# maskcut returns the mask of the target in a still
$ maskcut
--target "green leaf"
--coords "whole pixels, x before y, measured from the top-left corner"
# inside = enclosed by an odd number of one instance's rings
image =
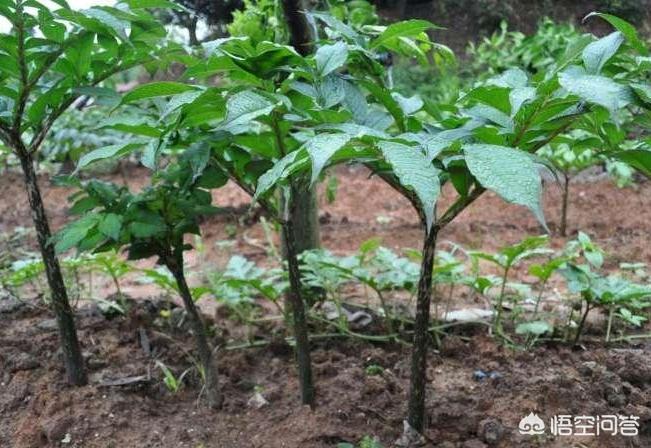
[[[608,61],[617,51],[624,41],[624,37],[622,33],[618,32],[614,32],[586,46],[582,53],[582,58],[587,72],[591,74],[599,74],[604,66]]]
[[[651,84],[633,83],[635,84],[631,84],[631,87],[637,96],[641,101],[645,103],[649,106],[651,106]]]
[[[193,90],[197,90],[197,87],[182,83],[169,81],[161,81],[138,86],[123,96],[121,104],[126,104],[145,99],[174,95]]]
[[[296,159],[300,151],[293,151],[275,163],[273,167],[262,175],[258,180],[257,186],[254,198],[254,202],[258,198],[264,195],[280,180],[285,176],[285,171]]]
[[[179,11],[184,11],[186,10],[182,5],[172,1],[166,0],[125,0],[125,3],[129,5],[132,10],[139,9],[152,8],[161,9],[175,9]]]
[[[393,172],[403,186],[413,190],[419,199],[426,222],[427,232],[431,229],[434,219],[435,205],[440,193],[440,182],[439,178],[440,170],[434,167],[428,158],[419,148],[397,143],[384,141],[378,145],[386,161],[391,165]]]
[[[408,21],[403,21],[392,24],[386,28],[382,34],[371,42],[370,48],[376,48],[393,40],[402,37],[414,37],[430,29],[438,29],[440,28],[428,21],[424,20],[406,20]]]
[[[586,16],[583,20],[596,16],[601,18],[607,21],[625,36],[630,45],[643,55],[649,54],[648,49],[642,40],[638,36],[637,31],[633,25],[622,19],[613,15],[596,12],[592,12]]]
[[[651,179],[651,150],[638,149],[636,150],[632,150],[622,151],[611,154],[611,157],[628,164],[647,177]]]
[[[80,170],[97,161],[122,156],[129,153],[143,144],[141,143],[137,143],[129,142],[131,143],[111,145],[99,148],[88,153],[81,157],[77,165],[76,171]]]
[[[318,179],[321,172],[331,157],[351,139],[350,135],[342,134],[318,134],[305,143],[305,148],[312,161],[311,184],[314,184]]]
[[[98,215],[94,214],[88,214],[66,226],[61,231],[57,233],[54,239],[56,241],[55,250],[58,254],[64,252],[78,245],[96,225],[98,220]]]
[[[95,8],[91,8],[81,11],[85,16],[98,21],[110,29],[120,38],[125,41],[129,39],[125,31],[129,26],[129,22],[118,18],[104,9]]]
[[[161,222],[134,222],[129,225],[129,229],[133,236],[137,238],[149,238],[157,236],[164,234],[167,230],[166,226]]]
[[[210,157],[210,146],[205,140],[192,145],[182,156],[183,160],[188,162],[192,171],[192,182],[195,182],[203,173],[208,164]]]
[[[630,104],[633,100],[632,93],[630,89],[606,77],[595,75],[590,75],[583,73],[579,70],[571,68],[559,74],[559,82],[561,86],[569,92],[589,102],[600,105],[614,112]]]
[[[316,52],[315,58],[317,69],[321,77],[324,77],[342,66],[346,63],[348,56],[348,50],[345,42],[340,41],[334,44],[321,46]]]
[[[98,226],[98,231],[105,236],[117,241],[119,239],[122,226],[123,218],[120,216],[113,213],[107,213],[100,222]]]
[[[223,122],[220,124],[219,129],[228,130],[238,126],[244,125],[261,116],[269,114],[274,108],[276,104],[264,96],[252,91],[246,90],[235,94],[228,99],[226,106],[226,116]]]
[[[530,209],[541,223],[545,225],[541,201],[542,190],[539,169],[534,160],[529,154],[519,150],[501,146],[482,144],[465,144],[463,148],[468,169],[482,186],[493,191],[509,202],[525,206]]]
[[[142,136],[159,138],[161,134],[161,131],[155,127],[151,126],[144,117],[128,116],[118,116],[116,117],[111,117],[101,123],[98,127],[99,129],[104,128],[116,129],[122,132],[129,133]]]
[[[399,129],[403,131],[405,118],[403,110],[400,105],[392,96],[389,91],[374,83],[369,81],[358,81],[366,90],[368,90],[375,99],[382,104],[393,117]]]

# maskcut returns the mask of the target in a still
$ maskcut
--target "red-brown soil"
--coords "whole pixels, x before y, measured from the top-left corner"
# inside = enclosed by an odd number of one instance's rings
[[[0,447],[140,447],[309,448],[334,447],[340,442],[358,442],[365,434],[376,436],[387,447],[401,434],[409,372],[409,348],[398,345],[376,345],[343,339],[319,340],[313,349],[319,404],[314,411],[300,406],[290,349],[278,344],[263,348],[221,352],[221,377],[227,402],[222,412],[210,412],[197,403],[198,381],[191,372],[187,386],[174,395],[162,385],[162,374],[153,359],[161,360],[178,375],[192,365],[185,353],[192,350],[192,339],[185,331],[172,331],[153,322],[156,313],[140,299],[130,316],[109,321],[85,304],[79,311],[79,328],[91,375],[91,385],[76,389],[63,385],[55,333],[48,313],[26,306],[0,316]],[[508,447],[651,447],[651,359],[647,342],[606,349],[589,343],[584,350],[573,351],[563,346],[542,346],[530,352],[512,351],[496,345],[481,330],[471,329],[444,339],[440,351],[431,352],[429,372],[427,446],[451,448]],[[333,205],[322,200],[322,238],[324,247],[339,253],[350,253],[369,237],[380,236],[384,245],[396,249],[419,246],[421,235],[416,216],[402,198],[364,170],[340,169],[340,189]],[[606,269],[614,269],[621,260],[651,263],[651,247],[647,245],[651,208],[646,206],[651,184],[620,190],[606,180],[576,183],[570,210],[570,231],[584,230],[609,252]],[[489,193],[461,215],[442,235],[442,240],[451,240],[468,247],[492,250],[541,230],[526,210],[505,203]],[[586,415],[624,414],[640,416],[641,426],[639,437],[533,438],[517,434],[518,420],[532,411],[547,418],[557,414]],[[206,254],[189,254],[190,271],[223,265],[233,251],[264,263],[264,236],[260,224],[242,224],[241,212],[210,219],[203,226]],[[9,172],[0,179],[0,232],[11,232],[18,226],[31,226],[25,195],[18,175]],[[67,189],[51,187],[47,178],[42,178],[45,200],[55,229],[68,221]],[[216,204],[235,207],[248,203],[245,195],[233,186],[215,193]],[[556,228],[560,190],[548,185],[545,201],[550,228]],[[139,375],[152,376],[146,383],[128,386],[101,386],[102,381]],[[217,343],[240,332],[220,316],[215,323],[221,330]],[[146,172],[131,167],[127,177],[134,188],[144,185]],[[502,378],[479,382],[472,378],[476,369],[499,372]],[[139,299],[151,298],[158,292],[139,288],[135,281],[127,292]],[[257,410],[246,404],[258,390],[270,404]],[[231,238],[231,226],[238,227],[232,249],[216,249],[215,242]],[[151,357],[142,349],[137,329],[144,329],[151,344]],[[375,364],[384,368],[380,375],[368,375],[364,368]],[[551,245],[561,247],[566,240],[554,237]],[[442,204],[448,204],[451,196],[446,193]]]

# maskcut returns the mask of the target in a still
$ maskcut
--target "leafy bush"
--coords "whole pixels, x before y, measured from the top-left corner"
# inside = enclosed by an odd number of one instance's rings
[[[205,188],[214,188],[224,185],[225,179],[220,172],[208,169],[208,147],[197,146],[187,151],[165,171],[160,171],[152,185],[137,194],[130,193],[126,188],[93,180],[84,185],[77,183],[84,193],[75,198],[73,209],[84,216],[66,226],[56,237],[56,251],[62,252],[74,247],[80,250],[101,252],[105,250],[126,248],[130,260],[157,257],[157,263],[167,268],[174,278],[177,290],[183,301],[196,340],[198,353],[204,378],[208,405],[213,408],[221,407],[222,399],[218,386],[216,365],[208,339],[207,331],[195,305],[193,293],[186,281],[183,252],[192,247],[183,241],[186,234],[199,234],[199,218],[216,210],[211,206],[212,196]]]

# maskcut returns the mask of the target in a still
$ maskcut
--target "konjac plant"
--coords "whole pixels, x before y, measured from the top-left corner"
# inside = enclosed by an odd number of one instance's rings
[[[182,55],[179,59],[188,66],[184,76],[189,82],[159,82],[142,85],[122,97],[122,105],[138,104],[138,114],[152,121],[130,128],[137,137],[114,147],[96,150],[80,160],[80,167],[101,159],[126,154],[144,146],[143,162],[154,169],[170,155],[186,151],[195,144],[211,148],[210,161],[263,207],[266,213],[280,225],[284,242],[289,284],[285,312],[292,317],[302,399],[305,404],[314,404],[314,394],[304,293],[301,282],[298,256],[302,249],[295,247],[296,235],[305,224],[295,220],[300,203],[295,199],[315,183],[292,182],[277,186],[276,179],[304,147],[306,140],[324,153],[323,163],[352,138],[346,134],[324,134],[320,140],[311,138],[322,127],[354,124],[351,120],[356,113],[363,124],[360,129],[386,125],[391,119],[384,111],[366,109],[363,91],[339,72],[349,60],[359,62],[362,70],[383,70],[382,61],[387,48],[425,60],[427,51],[433,47],[423,30],[433,27],[428,21],[413,21],[373,29],[382,45],[376,53],[350,47],[343,35],[317,45],[314,54],[298,51],[292,46],[267,41],[257,42],[245,36],[222,39],[204,44],[202,53]],[[208,86],[197,82],[221,74],[227,77],[225,86]],[[331,18],[348,33],[357,34],[352,27]],[[159,135],[157,139],[142,139],[142,135]],[[405,47],[394,44],[399,36]],[[319,178],[320,169],[315,171],[314,182]],[[330,21],[328,14],[319,16]],[[280,159],[282,164],[273,166]]]
[[[421,36],[432,25],[417,21],[392,25],[378,35],[369,30],[358,32],[329,16],[313,14],[327,25],[324,40],[345,41],[331,44],[339,49],[326,59],[337,66],[333,74],[348,90],[340,102],[329,102],[327,122],[314,127],[309,119],[288,111],[286,120],[293,120],[291,132],[301,140],[299,148],[281,159],[259,180],[257,194],[263,196],[271,184],[291,181],[309,184],[318,180],[324,168],[343,163],[362,163],[406,197],[418,212],[424,229],[421,269],[418,288],[407,421],[408,425],[420,433],[425,427],[426,370],[435,247],[439,233],[488,189],[507,201],[528,208],[543,225],[541,171],[549,169],[549,164],[535,155],[537,151],[577,125],[582,118],[598,115],[610,126],[617,127],[617,113],[628,106],[643,106],[648,102],[639,86],[619,77],[611,66],[619,54],[642,51],[635,30],[620,19],[605,16],[617,29],[622,38],[584,39],[567,48],[551,69],[537,77],[531,77],[518,68],[512,68],[464,93],[453,108],[443,112],[415,98],[405,98],[390,88],[390,78],[378,57],[380,51],[394,51],[404,45],[404,37]],[[304,104],[319,105],[324,89],[306,77],[289,85],[288,91],[297,90]],[[444,210],[436,209],[441,187],[449,183],[458,197]]]
[[[0,18],[9,24],[6,31],[0,32],[0,140],[20,161],[39,246],[44,264],[51,297],[51,305],[57,319],[67,379],[69,383],[77,385],[86,384],[87,378],[76,330],[74,319],[60,266],[51,239],[51,231],[37,178],[35,163],[39,152],[53,125],[80,96],[105,93],[102,84],[113,75],[156,60],[160,48],[159,43],[166,34],[165,29],[143,8],[172,5],[164,0],[148,1],[126,0],[113,7],[103,6],[78,11],[72,10],[65,0],[54,0],[54,9],[36,0],[2,0],[0,4]]]
[[[157,263],[168,269],[176,283],[175,288],[182,300],[195,338],[201,375],[204,380],[208,407],[219,408],[223,402],[218,383],[217,364],[209,339],[207,328],[202,320],[186,278],[183,253],[193,247],[186,243],[184,237],[190,234],[200,235],[199,219],[216,211],[211,205],[212,197],[207,189],[221,187],[227,180],[219,170],[212,169],[208,162],[210,148],[206,146],[197,146],[183,153],[177,162],[158,172],[150,186],[137,194],[130,193],[126,188],[94,180],[80,186],[83,192],[74,197],[75,203],[73,207],[82,217],[67,226],[55,236],[57,251],[65,251],[72,248],[97,252],[126,249],[130,260],[157,257]]]

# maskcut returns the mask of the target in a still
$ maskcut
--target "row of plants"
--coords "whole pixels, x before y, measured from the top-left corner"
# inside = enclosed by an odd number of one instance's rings
[[[217,373],[217,359],[187,280],[183,253],[192,248],[185,236],[201,234],[200,219],[216,211],[211,199],[228,180],[240,185],[281,229],[288,286],[284,306],[293,330],[302,403],[316,405],[310,357],[307,299],[312,290],[303,287],[296,237],[306,224],[297,225],[298,200],[322,178],[326,170],[341,163],[361,164],[407,198],[422,221],[423,240],[414,312],[412,362],[407,421],[418,433],[424,430],[425,374],[430,334],[435,255],[439,233],[487,190],[530,210],[545,225],[541,204],[541,168],[549,165],[535,153],[564,134],[593,122],[608,135],[620,132],[619,115],[623,109],[649,107],[648,84],[641,84],[638,75],[648,52],[632,26],[610,15],[597,14],[619,30],[601,39],[587,36],[571,45],[542,76],[532,76],[514,67],[468,90],[455,103],[438,106],[415,97],[405,97],[392,88],[386,55],[394,53],[426,63],[432,55],[449,58],[450,50],[431,41],[426,33],[436,26],[418,19],[384,26],[346,23],[323,11],[306,13],[318,33],[310,38],[309,24],[291,1],[283,3],[291,45],[239,36],[208,42],[199,49],[189,49],[164,41],[165,32],[145,8],[176,6],[163,0],[125,1],[116,6],[74,11],[62,0],[55,1],[61,8],[52,12],[36,1],[2,0],[0,12],[13,26],[0,47],[3,62],[0,80],[0,139],[20,158],[49,287],[51,305],[57,316],[68,379],[73,385],[87,382],[66,287],[56,254],[75,248],[82,252],[126,251],[129,259],[153,258],[173,276],[195,338],[209,406],[217,408],[222,402]],[[154,71],[173,61],[187,67],[181,80],[145,83],[122,96],[112,120],[129,137],[126,142],[94,150],[79,159],[78,171],[99,161],[141,152],[141,162],[151,170],[151,184],[140,192],[97,180],[83,182],[72,176],[63,182],[80,190],[73,198],[73,211],[81,216],[52,238],[34,171],[34,159],[53,124],[80,94],[106,95],[100,84],[115,73],[141,64]],[[436,205],[442,186],[452,184],[457,196],[451,206],[441,211]],[[499,304],[495,316],[495,333],[504,335]],[[216,75],[228,80],[221,85],[210,83]],[[645,168],[647,153],[634,154]],[[134,125],[132,115],[144,118]]]
[[[616,339],[623,340],[630,336],[624,333],[628,326],[639,327],[645,322],[651,290],[645,264],[634,262],[621,263],[617,272],[603,269],[604,252],[581,231],[577,238],[568,242],[561,250],[550,250],[548,236],[531,237],[493,253],[466,249],[449,241],[450,250],[437,250],[432,274],[437,290],[432,330],[442,333],[455,318],[459,297],[466,297],[466,308],[485,301],[490,312],[483,315],[489,333],[505,336],[503,341],[522,347],[528,347],[541,340],[579,343],[589,311],[600,310],[607,316],[607,326],[603,330],[605,342],[610,342],[614,323],[623,333]],[[308,304],[308,315],[311,327],[320,327],[353,337],[365,338],[380,342],[408,341],[413,322],[409,311],[417,290],[422,253],[413,249],[405,250],[404,257],[381,245],[379,240],[373,238],[363,243],[356,254],[339,256],[322,249],[303,252],[300,258],[303,287],[321,289],[324,293]],[[228,310],[231,318],[242,325],[255,326],[265,317],[265,302],[269,301],[283,319],[285,312],[281,299],[289,287],[287,276],[281,267],[264,268],[239,255],[233,255],[222,271],[202,271],[191,292],[194,301],[210,296]],[[180,293],[175,278],[165,270],[142,268],[122,259],[114,251],[63,258],[62,265],[68,289],[74,292],[74,303],[84,300],[96,301],[107,315],[126,314],[129,306],[121,284],[127,279],[156,284],[169,298]],[[17,297],[33,292],[40,296],[45,288],[43,263],[34,257],[15,261],[0,274],[0,284]],[[108,299],[100,297],[93,289],[106,280],[115,289]],[[355,318],[381,321],[380,327],[362,327],[362,333],[355,332]],[[266,340],[230,341],[235,346],[261,346]],[[561,279],[565,286],[564,293],[552,293],[552,285],[560,285]],[[517,281],[523,272],[536,280],[527,282]],[[461,319],[458,324],[472,324],[473,320]],[[503,332],[504,318],[508,324],[508,335]],[[362,299],[355,303],[348,300],[351,295]],[[544,311],[546,301],[550,302],[550,310]],[[169,317],[167,309],[162,317]]]

